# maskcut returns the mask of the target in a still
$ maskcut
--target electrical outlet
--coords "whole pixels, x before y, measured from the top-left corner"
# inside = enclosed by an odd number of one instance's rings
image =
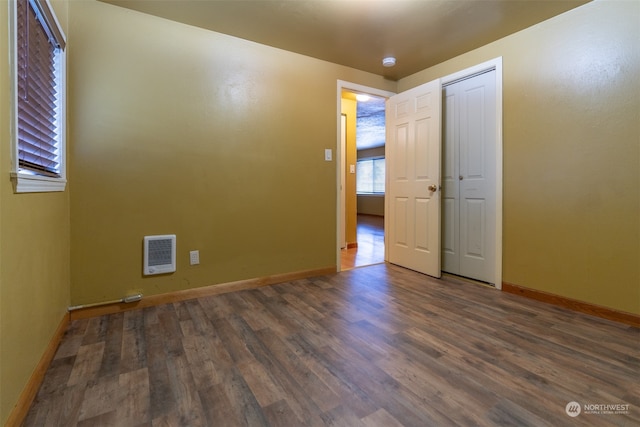
[[[199,251],[197,250],[193,251],[190,251],[190,265],[196,265],[200,263],[199,258]]]

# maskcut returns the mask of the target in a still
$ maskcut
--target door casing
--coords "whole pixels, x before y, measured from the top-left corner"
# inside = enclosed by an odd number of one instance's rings
[[[336,240],[337,244],[336,257],[336,265],[337,271],[341,271],[341,257],[342,223],[345,221],[343,213],[343,207],[344,201],[342,200],[341,189],[342,182],[345,171],[341,168],[343,152],[345,152],[343,145],[342,147],[341,122],[342,118],[341,107],[342,92],[344,90],[368,94],[386,98],[392,97],[395,93],[341,80],[337,80],[337,95],[336,136],[337,146],[335,160],[337,165],[336,170],[336,193],[337,197],[336,228]]]

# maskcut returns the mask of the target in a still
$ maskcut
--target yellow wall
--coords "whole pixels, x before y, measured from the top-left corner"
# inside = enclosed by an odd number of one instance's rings
[[[10,77],[8,58],[8,13],[7,2],[3,0],[0,4],[0,222],[0,425],[3,425],[64,315],[69,304],[70,264],[69,192],[38,194],[14,194],[9,177],[11,169],[11,142],[9,129],[11,112]],[[65,31],[67,30],[67,1],[53,1],[53,6]]]
[[[372,195],[362,194],[357,196],[357,213],[359,214],[380,216],[384,216],[385,212],[385,200],[384,195]]]
[[[356,175],[349,172],[351,164],[356,165],[356,127],[357,105],[354,94],[348,93],[342,97],[342,114],[346,114],[346,157],[344,175],[345,173],[345,209],[346,221],[345,225],[346,241],[347,245],[357,243],[357,209],[356,186]]]
[[[401,80],[398,89],[403,90],[499,56],[503,56],[504,102],[504,227],[503,281],[640,315],[640,1],[595,1],[511,36]]]
[[[115,299],[135,290],[148,295],[250,278],[336,266],[336,162],[324,162],[324,148],[336,149],[336,83],[339,78],[386,90],[395,89],[395,83],[371,74],[94,1],[70,2],[69,72],[72,83],[69,96],[71,151],[71,296],[73,305]],[[177,273],[168,275],[142,278],[142,237],[148,234],[177,234]],[[200,266],[188,265],[188,251],[200,250]]]

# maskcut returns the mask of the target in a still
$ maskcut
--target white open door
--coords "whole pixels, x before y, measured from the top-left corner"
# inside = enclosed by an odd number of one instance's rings
[[[440,176],[441,154],[441,80],[436,80],[393,96],[387,102],[386,120],[387,136],[386,146],[387,180],[385,227],[387,238],[387,261],[435,277],[441,277],[440,260]]]

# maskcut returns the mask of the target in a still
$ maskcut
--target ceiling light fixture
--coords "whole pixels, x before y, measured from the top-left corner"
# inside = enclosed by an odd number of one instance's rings
[[[365,102],[369,100],[370,98],[368,95],[364,94],[357,94],[356,96],[356,100],[360,102]]]
[[[382,63],[384,67],[393,67],[396,63],[396,58],[394,57],[385,57],[384,59],[383,57]]]

